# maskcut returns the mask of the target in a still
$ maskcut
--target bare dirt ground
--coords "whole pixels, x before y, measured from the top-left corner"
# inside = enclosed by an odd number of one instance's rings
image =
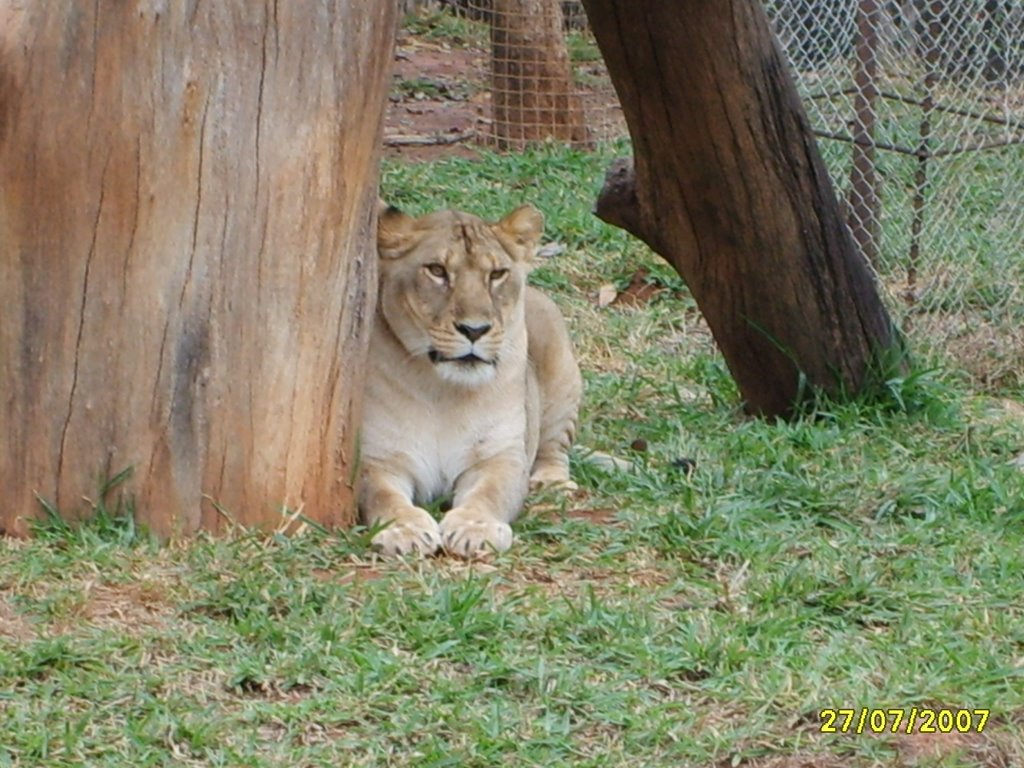
[[[399,33],[393,66],[392,87],[385,122],[385,149],[388,156],[418,161],[445,156],[474,157],[476,148],[486,144],[490,125],[489,50],[480,41],[438,40],[404,31]],[[607,140],[626,135],[624,119],[603,63],[596,58],[596,47],[588,60],[575,63],[575,72],[586,115],[587,126],[591,140]]]
[[[391,93],[385,121],[385,149],[389,156],[413,160],[427,160],[442,156],[475,156],[476,134],[485,129],[485,106],[489,97],[486,88],[487,52],[476,48],[453,46],[447,43],[430,41],[403,34],[399,38],[396,48]]]

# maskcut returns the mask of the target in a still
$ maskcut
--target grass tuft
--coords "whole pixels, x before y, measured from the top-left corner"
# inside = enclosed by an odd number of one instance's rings
[[[148,533],[137,525],[134,514],[134,501],[131,497],[120,494],[117,490],[132,476],[133,468],[128,467],[100,482],[96,501],[85,499],[87,507],[78,521],[68,522],[76,516],[57,509],[43,498],[36,496],[44,514],[42,518],[32,519],[31,530],[33,537],[52,542],[56,545],[82,547],[91,547],[99,545],[130,546],[150,540]]]

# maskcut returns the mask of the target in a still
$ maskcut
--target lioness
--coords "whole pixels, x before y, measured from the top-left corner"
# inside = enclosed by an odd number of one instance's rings
[[[543,227],[543,215],[527,204],[493,224],[466,213],[448,210],[413,218],[392,207],[382,211],[377,225],[381,278],[370,351],[362,433],[360,506],[366,524],[388,523],[372,541],[384,554],[432,553],[442,548],[466,558],[488,548],[504,551],[514,539],[509,524],[519,512],[530,485],[570,484],[567,453],[574,436],[582,383],[563,319],[553,301],[525,283]],[[420,504],[451,496],[451,507],[439,524]]]

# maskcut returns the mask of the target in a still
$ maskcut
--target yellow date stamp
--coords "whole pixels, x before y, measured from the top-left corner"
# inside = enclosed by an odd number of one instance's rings
[[[943,708],[939,709],[914,707],[906,708],[827,708],[819,710],[820,732],[826,734],[873,734],[892,733],[919,734],[982,733],[988,722],[991,713],[989,709],[961,709]]]

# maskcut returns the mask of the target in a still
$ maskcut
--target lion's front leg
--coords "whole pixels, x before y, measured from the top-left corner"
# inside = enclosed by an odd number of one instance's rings
[[[525,497],[527,482],[525,457],[500,455],[478,462],[460,476],[456,483],[452,509],[442,518],[440,528],[443,545],[450,553],[463,557],[470,557],[490,549],[504,551],[510,548],[514,537],[509,523],[518,515]]]
[[[384,522],[385,527],[374,536],[371,544],[385,555],[391,556],[416,553],[430,555],[441,549],[441,529],[429,512],[413,504],[411,483],[381,468],[369,467],[364,470],[362,481],[361,506],[365,523],[372,526]]]

